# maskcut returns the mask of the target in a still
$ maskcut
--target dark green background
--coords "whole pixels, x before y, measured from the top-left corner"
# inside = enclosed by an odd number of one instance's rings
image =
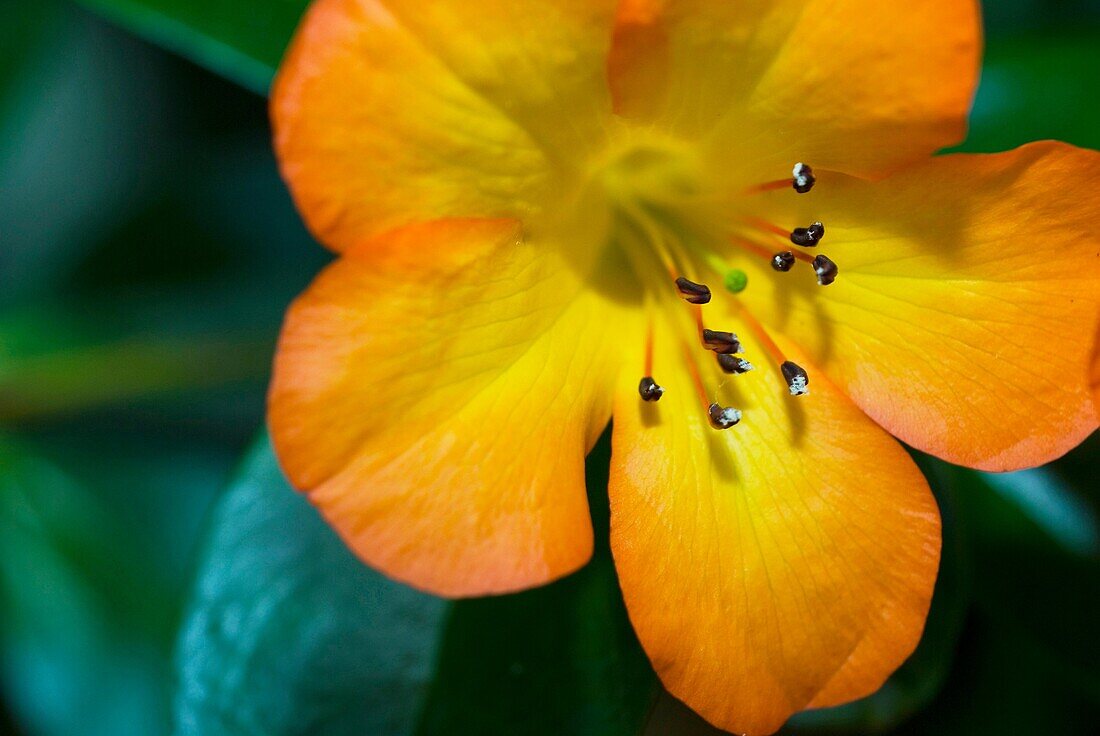
[[[284,486],[262,435],[264,387],[282,310],[328,258],[304,231],[275,172],[262,94],[304,3],[299,0],[2,0],[0,31],[0,734],[66,735],[361,734],[701,734],[709,730],[659,690],[626,622],[604,541],[587,569],[550,587],[515,596],[452,605],[409,591],[356,564],[305,504]],[[1096,439],[1044,470],[993,479],[922,458],[946,519],[944,565],[925,639],[915,656],[878,695],[850,707],[800,716],[789,730],[799,733],[991,734],[1100,733],[1100,487]],[[966,150],[996,151],[1046,137],[1100,149],[1100,3],[1081,0],[988,0],[988,54]],[[606,441],[589,461],[596,529],[606,529]],[[1064,186],[1097,191],[1097,172],[1083,172]]]

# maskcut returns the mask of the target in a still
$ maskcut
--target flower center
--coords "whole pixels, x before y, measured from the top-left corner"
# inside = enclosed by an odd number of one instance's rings
[[[613,245],[623,250],[643,291],[649,325],[645,337],[645,363],[639,387],[640,400],[658,402],[665,391],[655,378],[653,321],[660,319],[673,326],[673,334],[680,335],[680,349],[665,354],[681,354],[712,428],[727,429],[741,422],[742,411],[715,401],[705,376],[735,376],[754,370],[736,333],[709,328],[703,308],[717,298],[739,322],[750,330],[784,380],[791,396],[807,395],[809,378],[805,370],[787,359],[759,321],[755,319],[740,296],[750,286],[744,272],[728,265],[737,255],[767,259],[776,273],[790,272],[800,261],[811,265],[821,287],[834,283],[839,269],[827,256],[807,253],[825,239],[826,227],[820,220],[787,229],[751,214],[753,199],[762,193],[786,190],[792,197],[811,192],[817,181],[810,165],[794,163],[789,177],[753,186],[726,197],[691,149],[672,140],[635,137],[613,150],[593,168],[597,190],[605,196],[610,213]],[[656,366],[659,372],[671,366]]]

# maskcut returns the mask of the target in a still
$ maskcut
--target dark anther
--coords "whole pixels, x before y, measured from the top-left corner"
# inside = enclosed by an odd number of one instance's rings
[[[722,370],[728,374],[742,374],[754,369],[754,366],[748,361],[743,358],[740,358],[733,355],[721,354],[717,354],[717,361]]]
[[[742,412],[734,408],[727,407],[723,407],[717,403],[713,403],[708,407],[708,412],[711,425],[717,429],[727,429],[732,427],[739,423],[742,417]]]
[[[796,245],[806,247],[813,247],[817,245],[823,237],[825,233],[825,229],[823,223],[819,222],[815,222],[806,228],[797,228],[793,230],[790,236],[790,241]]]
[[[805,370],[796,364],[790,361],[786,361],[781,366],[781,372],[788,386],[791,395],[794,396],[804,395],[808,393],[808,376]]]
[[[825,255],[817,255],[813,262],[813,266],[816,273],[819,285],[826,286],[832,284],[835,280],[838,274],[838,266]]]
[[[814,186],[816,179],[810,166],[803,163],[797,163],[792,171],[793,175],[792,184],[795,191],[801,194],[809,192]]]
[[[742,347],[736,335],[729,332],[716,331],[708,329],[704,329],[702,333],[702,339],[705,347],[717,353],[725,354],[742,353]]]
[[[790,271],[795,262],[795,257],[793,253],[789,251],[784,251],[774,255],[771,261],[772,268],[777,271],[784,272]]]
[[[709,287],[705,285],[693,282],[683,277],[676,278],[675,283],[682,297],[689,303],[700,305],[709,303],[711,300],[711,291]]]
[[[659,400],[662,396],[664,392],[664,388],[658,385],[652,377],[646,376],[640,380],[638,391],[642,399],[647,402],[654,402]]]

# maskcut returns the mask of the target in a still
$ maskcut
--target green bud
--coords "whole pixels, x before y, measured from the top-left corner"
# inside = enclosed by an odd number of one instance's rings
[[[741,292],[747,287],[748,279],[747,274],[743,271],[739,269],[732,269],[726,273],[724,281],[725,286],[728,291],[735,294]]]

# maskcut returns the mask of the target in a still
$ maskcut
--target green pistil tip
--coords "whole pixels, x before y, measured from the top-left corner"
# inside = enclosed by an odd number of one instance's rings
[[[724,283],[727,290],[734,294],[739,293],[747,287],[748,279],[747,274],[743,271],[739,269],[733,269],[726,272]]]

